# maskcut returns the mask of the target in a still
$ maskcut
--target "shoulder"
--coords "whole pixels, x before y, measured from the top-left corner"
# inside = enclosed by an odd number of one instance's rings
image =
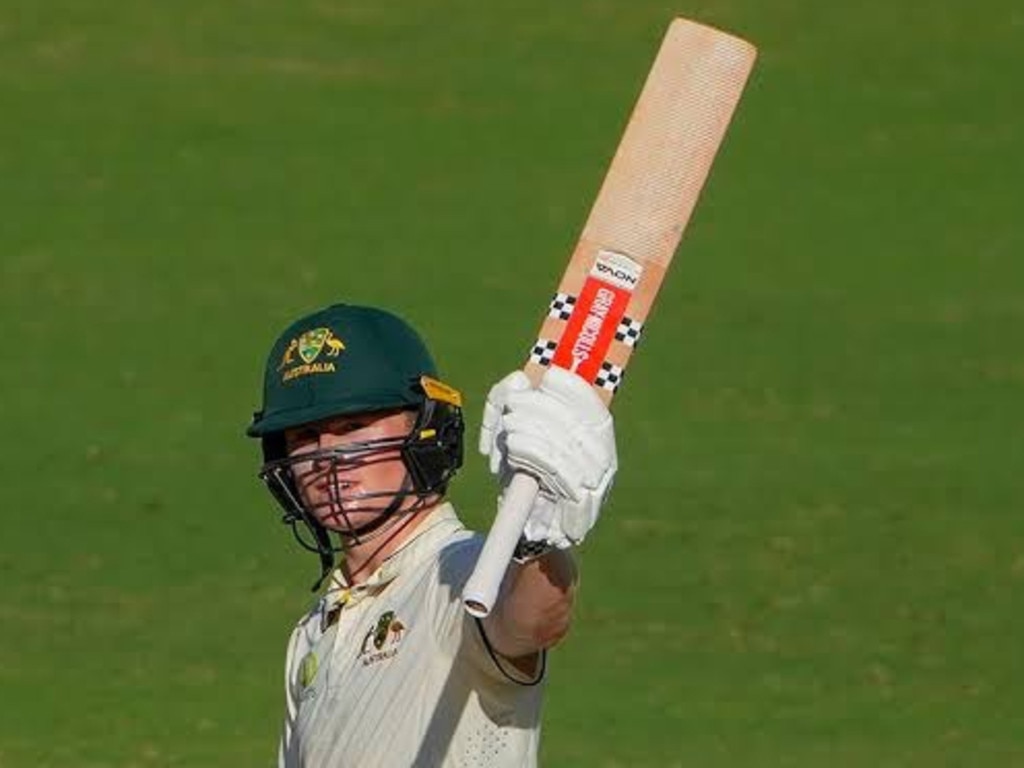
[[[465,581],[475,565],[485,540],[484,535],[465,530],[449,540],[438,550],[436,561],[437,571],[442,582],[449,581],[460,582]]]
[[[328,600],[325,596],[321,596],[310,609],[300,617],[293,627],[290,639],[289,645],[293,647],[299,645],[305,646],[312,645],[323,633]]]
[[[421,574],[416,581],[426,608],[434,612],[437,618],[439,635],[447,635],[463,616],[461,597],[465,585],[472,573],[483,545],[484,537],[463,529],[453,533],[440,542],[430,558],[424,562]]]
[[[419,567],[425,572],[439,574],[442,582],[458,579],[459,575],[465,573],[464,580],[474,567],[485,540],[485,535],[469,530],[450,502],[443,502],[428,519],[422,534],[421,550],[426,556],[419,557]]]

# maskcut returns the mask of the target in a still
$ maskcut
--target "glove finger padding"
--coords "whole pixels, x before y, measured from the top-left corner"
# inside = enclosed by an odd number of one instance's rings
[[[523,435],[530,435],[533,439],[530,445],[533,449],[530,457],[535,463],[546,464],[550,474],[562,474],[568,484],[597,488],[608,466],[615,463],[613,442],[609,443],[606,424],[596,428],[575,423],[561,416],[547,421],[537,421],[534,413],[513,412],[503,419],[509,443]]]
[[[500,430],[502,417],[506,409],[509,398],[515,393],[526,391],[532,391],[532,385],[529,379],[523,371],[516,370],[491,387],[485,402],[481,427],[478,444],[479,450],[483,455],[489,455],[492,449],[495,436]]]
[[[576,501],[580,500],[580,490],[584,488],[583,477],[585,470],[578,459],[569,453],[562,452],[547,439],[529,432],[518,432],[510,431],[507,444],[508,451],[507,456],[509,465],[514,469],[526,472],[536,477],[543,489],[555,496],[564,497]]]
[[[596,424],[611,418],[607,407],[593,387],[575,373],[559,367],[552,367],[547,369],[537,389],[566,404],[572,411],[575,419],[583,422]]]
[[[526,390],[532,390],[532,383],[523,371],[517,370],[508,375],[490,389],[484,407],[484,411],[479,435],[478,446],[480,453],[489,458],[489,468],[491,473],[497,475],[508,475],[508,470],[503,465],[504,454],[503,419],[507,406],[507,401],[512,394]]]
[[[527,399],[534,398],[543,401],[544,405],[536,404],[537,412],[550,420],[553,429],[562,430],[571,437],[575,444],[572,450],[583,450],[588,456],[587,466],[603,467],[611,463],[617,468],[617,459],[612,415],[594,388],[576,374],[562,368],[551,368],[546,371],[538,389],[520,391],[510,396],[509,407],[513,410]],[[590,478],[592,487],[597,485],[601,472]]]

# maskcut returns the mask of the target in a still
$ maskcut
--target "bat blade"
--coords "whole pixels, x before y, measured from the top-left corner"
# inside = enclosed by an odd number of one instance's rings
[[[617,391],[625,367],[643,332],[644,324],[700,194],[752,68],[757,51],[746,41],[685,19],[675,19],[669,27],[544,322],[525,369],[536,383],[549,363],[573,370],[595,386],[607,403]]]
[[[592,385],[607,404],[618,391],[629,360],[644,331],[647,318],[701,192],[756,59],[756,48],[738,37],[686,19],[675,19],[669,26],[609,168],[524,368],[536,385],[548,365],[570,369]],[[537,482],[529,476],[515,476],[462,597],[467,610],[476,617],[488,615],[537,491]]]

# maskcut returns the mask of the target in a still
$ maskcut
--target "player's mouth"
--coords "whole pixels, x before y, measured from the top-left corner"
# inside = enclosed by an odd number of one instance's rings
[[[352,504],[352,497],[358,496],[357,484],[347,480],[335,479],[325,476],[314,483],[312,487],[314,497],[318,502],[318,506],[337,507],[348,509]]]
[[[376,511],[371,500],[365,498],[360,484],[350,480],[332,480],[328,475],[313,483],[311,490],[313,512],[319,522],[330,527],[346,526],[350,524],[349,515]]]

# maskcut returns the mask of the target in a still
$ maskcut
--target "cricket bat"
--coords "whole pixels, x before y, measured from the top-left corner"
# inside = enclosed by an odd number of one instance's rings
[[[622,383],[624,370],[645,329],[646,320],[710,170],[756,58],[756,50],[748,41],[680,17],[671,22],[539,333],[524,369],[536,386],[547,366],[561,366],[583,377],[608,404]],[[511,479],[474,571],[462,592],[464,604],[470,614],[481,618],[491,611],[516,544],[521,535],[538,490],[536,478],[519,472]]]

